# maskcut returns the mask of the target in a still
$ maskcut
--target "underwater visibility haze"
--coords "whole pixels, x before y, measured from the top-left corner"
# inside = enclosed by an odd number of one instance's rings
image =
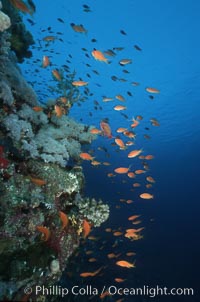
[[[0,191],[0,301],[139,301],[200,302],[199,283],[199,257],[200,251],[199,196],[200,112],[200,41],[198,37],[200,2],[196,0],[172,0],[76,1],[2,0],[0,15]]]

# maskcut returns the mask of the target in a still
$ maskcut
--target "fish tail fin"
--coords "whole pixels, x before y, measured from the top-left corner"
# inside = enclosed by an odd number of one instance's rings
[[[93,273],[94,275],[92,276],[96,276],[103,268],[103,266],[101,267]]]
[[[135,121],[135,117],[133,115],[132,118],[127,121],[134,122]]]

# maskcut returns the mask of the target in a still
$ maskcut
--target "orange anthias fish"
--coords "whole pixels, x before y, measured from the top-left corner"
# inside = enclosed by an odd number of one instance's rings
[[[87,33],[87,31],[82,24],[78,25],[77,25],[73,23],[70,24],[72,28],[75,32],[82,33]]]
[[[113,98],[105,97],[103,97],[103,102],[109,102],[113,100]]]
[[[150,119],[151,124],[154,126],[160,126],[160,124],[155,118],[151,118],[153,119]]]
[[[141,195],[140,193],[140,198],[145,199],[153,199],[154,196],[152,194],[148,193],[142,193]]]
[[[102,165],[101,164],[101,162],[94,160],[90,162],[92,163],[91,164],[94,166]]]
[[[136,120],[143,120],[143,116],[139,115],[137,115],[136,118]]]
[[[123,66],[125,65],[133,63],[132,62],[132,60],[130,59],[123,59],[119,61],[119,64]]]
[[[89,234],[91,230],[91,227],[89,223],[85,218],[83,221],[83,230],[84,238],[86,238]]]
[[[160,93],[160,90],[156,89],[157,88],[147,87],[145,90],[150,93]]]
[[[96,128],[92,128],[90,131],[91,134],[99,134],[103,132],[101,130]]]
[[[62,107],[57,105],[55,105],[54,108],[56,116],[59,118],[63,115],[64,112]]]
[[[45,68],[50,65],[49,57],[45,55],[44,54],[42,61],[42,67]]]
[[[132,222],[133,225],[137,225],[142,223],[142,221],[140,220],[136,220]]]
[[[82,81],[73,81],[72,84],[73,86],[77,86],[80,87],[88,85],[88,82]]]
[[[121,150],[125,150],[126,148],[125,144],[124,143],[121,139],[116,138],[115,141],[115,143],[119,146]]]
[[[125,98],[121,95],[116,95],[115,98],[121,101],[125,101]]]
[[[133,239],[137,240],[142,238],[143,237],[139,234],[137,233],[139,233],[145,228],[143,227],[142,227],[138,229],[127,229],[125,235],[126,238]]]
[[[120,253],[118,254],[110,253],[108,255],[107,253],[107,257],[110,259],[117,258],[122,254]]]
[[[112,165],[108,162],[103,162],[103,165],[108,166]]]
[[[137,175],[141,174],[146,173],[146,171],[141,169],[137,169],[139,170],[135,170],[135,174]]]
[[[126,232],[125,237],[131,240],[139,240],[143,238],[143,236],[139,234],[135,233],[127,233]]]
[[[140,232],[145,228],[143,227],[137,229],[131,228],[133,229],[126,229],[126,233],[136,233]]]
[[[127,261],[123,260],[119,261],[117,261],[116,264],[122,267],[130,268],[135,267],[135,263],[131,263]]]
[[[131,221],[132,221],[140,217],[140,215],[133,215],[129,217],[128,220]]]
[[[29,13],[31,16],[33,13],[33,11],[29,9],[29,8],[25,2],[21,0],[9,0],[9,1],[13,7],[14,7],[20,11],[24,13]]]
[[[56,38],[55,36],[45,36],[45,38],[44,36],[42,40],[46,42],[54,41]]]
[[[42,186],[46,184],[46,181],[42,179],[31,177],[30,178],[31,182],[32,182],[37,185],[40,186]]]
[[[125,201],[127,202],[125,203],[130,204],[134,202],[134,201],[130,199],[129,199]]]
[[[61,211],[59,211],[59,215],[62,222],[62,229],[66,228],[68,226],[69,222],[68,216],[63,212]]]
[[[119,231],[117,231],[112,234],[115,236],[121,236],[123,233]]]
[[[94,50],[92,52],[92,56],[97,60],[103,62],[108,63],[108,60],[101,51],[97,50],[94,48]]]
[[[91,160],[91,161],[95,158],[93,157],[88,153],[84,152],[82,153],[79,154],[79,155],[81,159],[86,160]]]
[[[43,108],[39,106],[35,106],[31,108],[36,112],[44,111],[43,110]]]
[[[152,184],[146,184],[146,186],[145,184],[146,188],[152,188]]]
[[[89,240],[98,241],[99,238],[95,236],[91,236],[93,235],[89,236],[88,237]]]
[[[90,250],[85,252],[87,256],[88,255],[89,255],[93,253],[93,252],[94,251]]]
[[[145,158],[146,160],[150,160],[154,158],[154,156],[152,155],[146,155]]]
[[[155,181],[153,177],[149,176],[145,178],[147,179],[146,180],[152,183],[155,183]]]
[[[116,132],[119,133],[124,133],[122,132],[127,131],[127,128],[125,128],[121,127],[117,129]]]
[[[136,136],[136,134],[132,131],[124,131],[123,134],[128,137],[131,138],[135,138]]]
[[[107,138],[112,138],[113,137],[111,131],[111,129],[108,123],[102,120],[100,123],[100,128],[102,129],[103,133],[103,135],[109,137]]]
[[[133,187],[140,187],[142,185],[139,183],[133,183]]]
[[[118,283],[124,282],[126,279],[118,278],[113,279]]]
[[[128,158],[132,158],[136,157],[142,153],[142,149],[138,149],[140,150],[135,150],[131,151],[128,155]]]
[[[134,119],[133,118],[133,123],[131,124],[131,128],[135,128],[139,125],[139,121]]]
[[[120,168],[116,168],[114,171],[119,174],[125,174],[129,171],[130,167],[126,168],[127,167],[118,167]]]
[[[134,252],[128,252],[127,251],[126,256],[133,256],[137,254]]]
[[[138,240],[144,237],[141,235],[140,236],[140,232],[145,228],[143,227],[142,227],[138,229],[127,229],[125,235],[123,235],[127,238],[135,240]]]
[[[127,146],[130,146],[134,144],[134,142],[132,141],[128,141],[124,144]]]
[[[57,71],[59,70],[54,69],[53,71],[52,69],[52,74],[53,76],[56,80],[61,81],[61,76],[59,72]]]
[[[98,260],[95,258],[91,258],[87,261],[92,262],[96,262]]]
[[[44,235],[44,241],[48,241],[48,240],[50,236],[50,231],[47,227],[41,226],[37,226],[36,229]]]
[[[101,271],[103,267],[100,267],[99,269],[93,272],[84,272],[79,275],[82,277],[91,277],[95,276]]]
[[[128,172],[127,176],[130,178],[135,178],[135,176],[134,172]]]
[[[102,299],[103,299],[107,296],[111,296],[110,292],[107,290],[101,294],[99,298]]]
[[[128,108],[126,106],[118,105],[117,105],[113,107],[114,110],[119,111],[125,110]]]

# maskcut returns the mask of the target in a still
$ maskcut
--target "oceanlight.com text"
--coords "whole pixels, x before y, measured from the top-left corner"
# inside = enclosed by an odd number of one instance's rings
[[[27,287],[24,289],[24,293],[29,294],[33,293],[37,295],[54,296],[59,296],[63,297],[68,295],[81,296],[98,296],[100,297],[105,295],[114,296],[120,295],[121,296],[147,296],[151,298],[158,296],[194,296],[194,288],[174,288],[162,287],[158,286],[152,287],[145,285],[141,287],[133,287],[129,288],[123,287],[118,287],[114,285],[107,286],[105,285],[101,288],[97,288],[91,285],[87,285],[83,287],[75,285],[71,288],[66,288],[56,285],[51,286],[47,287],[41,285],[37,285],[34,287]]]
[[[115,286],[110,286],[108,289],[109,294],[113,296],[114,295],[120,295],[143,296],[147,296],[151,298],[153,298],[157,296],[171,295],[172,296],[193,296],[194,294],[194,289],[192,288],[173,288],[161,287],[157,285],[156,287],[150,287],[146,285],[142,286],[144,287],[132,288],[119,288]]]

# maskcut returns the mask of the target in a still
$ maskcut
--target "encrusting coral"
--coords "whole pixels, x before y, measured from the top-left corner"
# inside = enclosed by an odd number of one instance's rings
[[[9,16],[5,14],[1,11],[0,12],[0,32],[2,32],[7,29],[11,26],[11,22]],[[2,4],[0,0],[0,9],[2,9]]]
[[[94,224],[95,228],[96,227],[100,226],[103,222],[107,220],[109,216],[109,207],[108,205],[103,203],[101,199],[97,202],[94,198],[87,198],[89,197],[83,198],[79,193],[77,194],[76,195],[75,200],[74,202],[78,209],[79,214],[83,215],[83,217],[85,217]]]

